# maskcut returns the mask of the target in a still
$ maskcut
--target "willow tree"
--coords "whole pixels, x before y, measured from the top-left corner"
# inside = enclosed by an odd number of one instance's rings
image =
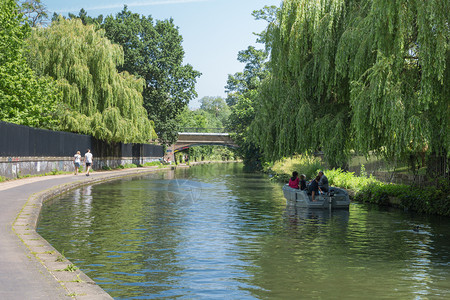
[[[449,151],[449,64],[450,60],[449,33],[449,2],[445,0],[428,1],[412,0],[327,0],[323,1],[285,0],[278,18],[271,32],[271,75],[260,90],[260,99],[257,116],[253,126],[256,139],[273,158],[298,152],[323,150],[326,158],[333,165],[345,164],[350,148],[366,153],[376,151],[393,160],[428,150],[445,156]]]
[[[348,158],[350,147],[350,117],[348,112],[349,86],[345,79],[337,76],[335,68],[336,51],[346,20],[345,1],[314,1],[292,0],[284,1],[278,15],[277,21],[269,26],[266,39],[271,49],[271,59],[269,63],[270,75],[263,83],[260,89],[256,111],[256,117],[252,127],[254,138],[263,149],[268,159],[275,159],[297,153],[311,152],[320,150],[324,151],[326,159],[333,165],[343,164]]]
[[[427,1],[415,0],[402,0],[390,1],[373,0],[363,2],[362,8],[352,12],[353,16],[342,37],[338,48],[336,64],[341,76],[349,78],[351,85],[350,104],[352,115],[352,127],[354,131],[355,147],[365,153],[374,149],[393,160],[407,156],[413,156],[418,154],[431,153],[431,157],[445,158],[450,152],[450,87],[450,2],[446,0]],[[441,169],[438,173],[446,172]]]
[[[78,132],[92,135],[99,139],[114,142],[146,142],[150,140],[154,132],[152,124],[148,119],[143,103],[142,93],[144,82],[126,72],[118,73],[116,67],[123,62],[123,52],[120,46],[111,43],[105,36],[104,31],[96,31],[93,25],[84,26],[80,20],[65,20],[61,18],[46,28],[39,28],[34,30],[28,42],[30,50],[29,62],[38,74],[48,75],[56,79],[58,87],[63,95],[64,107],[59,111],[62,129],[74,132]]]

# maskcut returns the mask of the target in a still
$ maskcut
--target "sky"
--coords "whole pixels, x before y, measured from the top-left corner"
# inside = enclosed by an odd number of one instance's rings
[[[191,101],[190,108],[194,109],[199,107],[199,99],[206,96],[219,96],[225,98],[225,86],[229,74],[243,71],[244,64],[237,62],[237,53],[251,45],[262,48],[263,44],[257,44],[254,32],[258,33],[264,30],[267,24],[265,20],[255,20],[251,14],[254,10],[258,10],[267,5],[273,5],[280,6],[281,0],[132,0],[128,2],[121,0],[98,0],[94,1],[82,0],[63,1],[59,0],[41,0],[52,16],[54,12],[66,16],[69,12],[77,15],[82,7],[86,10],[88,15],[93,17],[103,14],[103,16],[114,15],[123,9],[125,3],[130,11],[147,16],[151,15],[154,19],[161,20],[173,18],[174,22],[183,38],[183,46],[185,53],[184,64],[191,64],[194,68],[202,73],[201,78],[197,79],[196,90],[198,94],[198,98]]]

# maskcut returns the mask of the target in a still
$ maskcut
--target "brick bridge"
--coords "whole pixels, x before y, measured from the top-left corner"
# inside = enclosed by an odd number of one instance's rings
[[[224,147],[236,148],[238,147],[230,137],[229,133],[224,132],[224,128],[183,128],[181,132],[178,133],[178,139],[176,143],[168,147],[166,153],[166,158],[170,158],[172,162],[174,159],[174,153],[196,146],[213,145],[226,146]]]

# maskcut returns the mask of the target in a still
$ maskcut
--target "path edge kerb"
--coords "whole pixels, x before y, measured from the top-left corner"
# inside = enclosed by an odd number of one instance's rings
[[[42,237],[36,231],[41,209],[46,202],[57,196],[77,188],[87,185],[94,185],[113,180],[129,177],[144,175],[162,170],[167,170],[171,168],[146,169],[132,170],[125,173],[121,172],[116,174],[112,173],[95,178],[89,177],[85,179],[55,186],[49,189],[35,193],[29,197],[14,221],[12,225],[12,230],[25,245],[29,250],[33,257],[43,265],[48,271],[62,286],[67,291],[67,295],[77,299],[114,299],[83,272],[77,268]]]

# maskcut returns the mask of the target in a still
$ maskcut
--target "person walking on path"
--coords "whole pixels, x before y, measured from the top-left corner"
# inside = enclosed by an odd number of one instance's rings
[[[77,151],[75,155],[74,156],[75,175],[78,175],[79,168],[81,164],[81,158],[80,151]]]
[[[87,149],[87,152],[85,154],[85,158],[86,172],[86,176],[89,176],[90,169],[92,165],[93,161],[93,156],[89,149]]]

